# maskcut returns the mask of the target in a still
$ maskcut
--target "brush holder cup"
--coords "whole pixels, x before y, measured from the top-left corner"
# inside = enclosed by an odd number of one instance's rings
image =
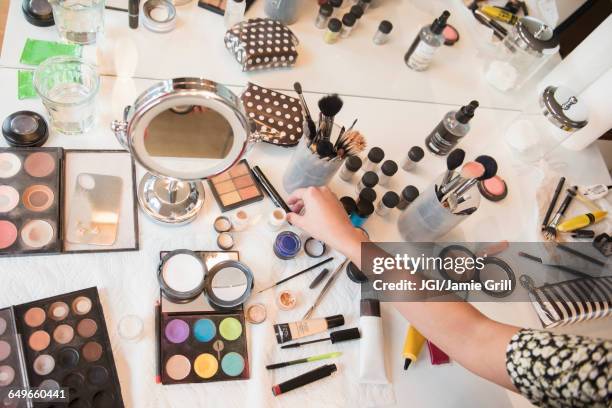
[[[283,185],[287,193],[291,193],[299,188],[314,186],[324,186],[328,184],[340,168],[346,159],[337,157],[330,160],[326,158],[320,158],[318,154],[312,150],[309,144],[309,132],[307,124],[303,124],[304,133],[292,156],[283,178]],[[342,127],[334,124],[330,140],[336,140]]]
[[[433,242],[445,235],[475,212],[477,210],[473,210],[468,214],[458,214],[454,213],[448,208],[444,207],[438,198],[436,192],[443,177],[439,177],[436,183],[431,185],[419,195],[419,197],[406,208],[400,215],[398,221],[398,229],[404,241],[409,242]],[[455,212],[459,212],[474,208],[477,209],[480,203],[480,193],[475,186],[468,192],[469,198],[458,206]]]

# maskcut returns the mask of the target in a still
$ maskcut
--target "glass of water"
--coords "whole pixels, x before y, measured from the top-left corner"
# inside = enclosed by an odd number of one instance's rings
[[[48,0],[52,7],[54,19],[59,32],[60,37],[67,42],[79,44],[92,44],[96,42],[97,38],[103,31],[104,22],[103,15],[105,4],[105,0]]]
[[[95,98],[98,92],[100,79],[96,67],[76,57],[59,56],[47,59],[35,70],[33,82],[37,93],[41,98],[50,115],[51,126],[59,132],[66,134],[82,134],[90,130],[95,125]]]

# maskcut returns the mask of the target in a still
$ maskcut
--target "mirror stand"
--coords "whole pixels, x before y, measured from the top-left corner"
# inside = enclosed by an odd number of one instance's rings
[[[138,199],[142,209],[147,215],[156,221],[165,224],[183,225],[192,221],[196,218],[202,208],[204,203],[205,193],[203,185],[200,181],[192,182],[182,181],[170,178],[157,176],[147,172],[140,181],[138,192]]]

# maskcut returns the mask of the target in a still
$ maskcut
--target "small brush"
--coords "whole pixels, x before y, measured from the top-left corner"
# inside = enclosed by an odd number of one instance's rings
[[[546,213],[544,219],[542,223],[541,230],[544,231],[548,224],[553,211],[555,207],[562,189],[565,182],[565,177],[561,177],[557,185]]]
[[[308,106],[303,95],[302,87],[299,82],[294,82],[294,91],[298,94],[306,116],[306,120],[309,131],[309,140],[313,140],[315,136],[317,131],[316,126],[308,108]]]
[[[451,179],[454,170],[458,168],[462,165],[465,158],[465,151],[461,149],[454,149],[447,157],[447,171],[441,183],[441,186],[445,186]]]
[[[339,113],[343,106],[343,100],[336,94],[332,94],[324,97],[319,100],[318,105],[320,110],[319,123],[319,130],[317,134],[317,140],[329,140],[333,129],[334,120],[335,116]]]
[[[556,238],[557,231],[556,229],[561,219],[567,210],[574,196],[576,195],[577,187],[573,185],[568,191],[566,196],[557,211],[548,225],[544,229],[544,237],[548,240],[555,240]]]
[[[483,174],[479,177],[470,180],[457,188],[454,193],[458,198],[464,193],[470,189],[479,181],[483,181],[491,178],[495,176],[498,168],[497,163],[494,158],[485,155],[481,155],[474,160],[483,165],[485,170]]]
[[[443,204],[448,201],[449,198],[455,189],[467,183],[471,180],[482,176],[485,172],[485,168],[481,163],[475,162],[467,162],[462,168],[459,176],[455,177],[452,181],[447,184],[440,189],[440,193],[444,197],[440,200]]]

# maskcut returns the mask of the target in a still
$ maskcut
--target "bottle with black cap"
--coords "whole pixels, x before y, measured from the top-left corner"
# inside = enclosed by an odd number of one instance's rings
[[[349,216],[357,210],[357,206],[356,201],[351,197],[345,196],[340,199],[340,201]]]
[[[379,184],[383,186],[387,186],[392,176],[396,174],[398,170],[398,166],[395,161],[391,160],[386,160],[382,165],[378,173],[379,180]]]
[[[467,105],[463,106],[457,111],[451,111],[447,113],[441,121],[427,137],[425,140],[426,147],[434,154],[442,156],[447,155],[460,141],[470,131],[470,120],[474,117],[474,113],[479,104],[477,101],[473,100]]]
[[[385,155],[384,151],[378,147],[374,147],[370,149],[370,150],[363,164],[364,171],[375,171],[379,163],[384,159]]]
[[[401,210],[405,210],[408,206],[410,204],[419,196],[419,190],[415,186],[409,185],[403,189],[400,198],[399,202],[396,207]]]
[[[362,7],[356,4],[357,5],[353,5],[350,10],[350,13],[354,15],[356,19],[356,22],[354,28],[358,25],[357,24],[364,13],[364,11]]]
[[[315,21],[315,27],[319,29],[324,29],[326,28],[330,18],[332,16],[334,9],[332,5],[328,3],[324,3],[324,4],[320,6],[318,14]]]
[[[357,204],[356,211],[350,215],[350,219],[354,227],[358,228],[362,227],[365,222],[374,211],[374,206],[372,202],[365,200],[360,200]]]
[[[357,156],[351,156],[345,161],[345,165],[342,168],[339,173],[339,177],[344,181],[349,182],[351,181],[355,173],[361,168],[362,164],[362,160]]]
[[[382,199],[378,203],[376,209],[376,213],[380,216],[387,216],[391,211],[394,208],[399,204],[400,200],[398,194],[392,191],[389,191],[384,194]]]
[[[387,20],[383,20],[379,25],[378,29],[373,38],[374,44],[378,45],[382,45],[388,41],[389,35],[393,28],[393,26],[391,22]]]
[[[342,23],[339,19],[335,18],[331,18],[328,23],[327,30],[324,36],[324,41],[329,44],[332,44],[337,42],[339,38],[342,27]]]
[[[402,161],[400,165],[404,171],[410,171],[416,167],[417,163],[421,161],[424,156],[424,152],[422,148],[418,146],[413,146],[409,151],[406,157]]]
[[[364,12],[367,11],[367,10],[371,4],[371,0],[358,0],[357,3],[364,11]]]
[[[364,200],[368,201],[372,203],[376,200],[377,194],[375,190],[371,188],[367,187],[363,189],[362,189],[359,195],[359,197],[358,202],[362,200]]]
[[[405,62],[408,67],[416,71],[425,71],[429,66],[437,49],[444,43],[444,37],[442,33],[447,24],[447,20],[450,14],[446,9],[433,23],[422,28],[404,57]]]
[[[373,188],[378,184],[379,180],[379,178],[377,174],[373,171],[367,171],[362,175],[361,179],[357,185],[357,187],[356,192],[360,193],[359,192],[366,187]]]
[[[48,1],[49,0],[22,0],[22,11],[26,20],[31,24],[40,27],[47,27],[55,25],[52,8]]]
[[[343,15],[342,20],[343,26],[340,34],[341,38],[347,38],[350,34],[357,20],[355,16],[349,12]]]

